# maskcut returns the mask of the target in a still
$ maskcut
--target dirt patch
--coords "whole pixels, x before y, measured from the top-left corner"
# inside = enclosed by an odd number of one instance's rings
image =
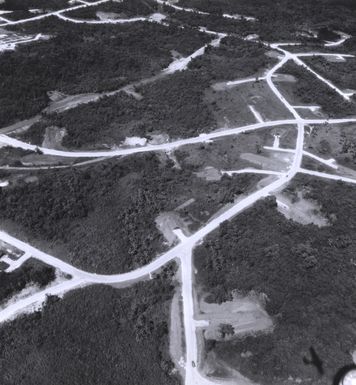
[[[241,155],[241,159],[245,160],[253,164],[259,168],[266,170],[276,171],[278,172],[287,171],[291,164],[293,160],[293,154],[288,153],[284,153],[272,152],[271,154],[267,154],[267,156],[259,155],[260,154],[245,153]]]
[[[41,115],[36,115],[36,116],[30,119],[24,120],[8,126],[0,129],[0,133],[3,134],[8,134],[12,133],[16,134],[20,134],[27,131],[32,125],[40,121],[41,119]]]
[[[73,159],[65,157],[60,157],[56,156],[33,153],[32,154],[26,155],[22,157],[21,158],[21,164],[24,166],[49,166],[62,165],[66,165],[71,166],[69,165],[75,164],[74,163]]]
[[[325,56],[325,60],[328,62],[333,63],[342,63],[346,60],[341,57],[335,56]]]
[[[266,56],[271,57],[269,58],[279,59],[281,56],[282,55],[278,52],[274,50],[271,50],[266,52]]]
[[[223,379],[224,385],[252,385],[256,384],[228,365],[222,360],[220,359],[214,351],[209,351],[206,355],[202,369],[206,376],[210,378],[214,378],[216,380]]]
[[[316,202],[304,199],[302,191],[298,191],[293,197],[289,197],[285,194],[281,193],[275,195],[277,199],[278,211],[284,215],[287,219],[291,219],[303,225],[312,224],[322,227],[329,225],[328,220],[322,214],[319,207]]]
[[[204,296],[199,302],[199,307],[200,313],[197,318],[208,321],[209,325],[206,329],[204,335],[206,340],[225,341],[231,340],[243,335],[264,331],[265,332],[273,330],[273,322],[264,309],[266,299],[264,295],[251,292],[246,296],[242,296],[237,293],[233,293],[233,300],[219,304],[205,302]]]
[[[103,21],[108,20],[113,20],[119,18],[120,16],[119,14],[114,12],[109,12],[99,11],[95,13],[98,19]]]
[[[344,176],[342,177],[347,177],[351,178],[356,179],[356,171],[353,169],[346,167],[342,166],[338,166],[338,168],[336,174],[339,175]]]
[[[64,128],[60,128],[55,126],[51,126],[46,128],[44,138],[42,145],[42,147],[53,149],[62,149],[62,141],[65,135],[66,135],[66,131]]]
[[[181,299],[181,293],[177,288],[171,303],[170,320],[169,347],[170,355],[172,360],[175,365],[176,370],[183,378],[184,374],[184,335],[183,324],[181,316],[182,315],[180,297]]]
[[[256,187],[256,189],[260,190],[261,189],[267,186],[267,185],[272,183],[277,180],[278,177],[273,175],[270,175],[260,180]]]
[[[65,97],[52,101],[48,107],[44,109],[44,113],[45,112],[50,114],[55,112],[60,113],[65,111],[76,107],[81,104],[84,104],[92,102],[97,101],[102,95],[98,93],[87,93],[85,94],[69,95],[65,95]]]
[[[166,212],[159,214],[155,221],[156,226],[163,235],[169,247],[173,245],[177,242],[177,237],[173,230],[178,228],[183,231],[184,234],[189,235],[188,227],[190,223],[183,219],[181,217],[178,213],[174,212]]]
[[[209,321],[209,325],[204,331],[201,340],[204,344],[203,348],[204,356],[201,369],[207,377],[217,380],[224,379],[224,384],[239,385],[252,385],[254,383],[218,357],[211,347],[217,342],[231,341],[242,336],[259,333],[267,333],[273,331],[273,322],[264,309],[266,297],[262,294],[258,295],[252,291],[246,296],[242,296],[235,292],[231,301],[227,301],[220,304],[206,302],[207,293],[198,300],[197,313],[198,311],[197,320]]]
[[[196,175],[199,177],[204,179],[208,181],[218,181],[221,179],[222,175],[220,171],[213,167],[205,167],[201,172],[197,172]]]
[[[275,83],[276,82],[284,82],[295,83],[297,80],[294,76],[289,74],[285,74],[279,73],[280,74],[276,74],[273,79]]]

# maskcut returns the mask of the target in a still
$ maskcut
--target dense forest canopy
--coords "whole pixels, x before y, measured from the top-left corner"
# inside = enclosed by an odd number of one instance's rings
[[[0,328],[0,381],[2,385],[83,385],[113,385],[118,383],[136,385],[141,385],[144,377],[146,385],[176,385],[180,382],[172,373],[173,366],[168,353],[168,337],[169,303],[174,293],[174,286],[171,279],[175,269],[167,267],[164,273],[149,282],[139,284],[131,288],[118,290],[108,286],[93,286],[69,293],[61,300],[56,297],[49,297],[42,311],[20,317],[8,324],[2,324]]]
[[[19,268],[11,272],[0,271],[0,304],[11,298],[29,285],[37,285],[40,289],[46,286],[55,279],[55,269],[51,266],[46,265],[38,261],[30,259],[30,260],[26,262]]]
[[[1,53],[0,58],[0,102],[2,106],[0,113],[0,127],[35,115],[47,106],[49,99],[46,92],[56,90],[70,94],[106,91],[117,89],[134,81],[149,77],[167,67],[172,60],[171,50],[177,50],[183,55],[189,55],[208,41],[209,37],[197,31],[161,26],[157,24],[144,22],[121,26],[117,25],[80,25],[47,19],[37,24],[37,28],[43,25],[42,34],[47,32],[53,36],[48,40],[38,42],[32,45],[24,45],[17,47],[16,51]]]
[[[343,117],[356,115],[356,99],[355,95],[351,98],[350,102],[346,100],[325,84],[321,82],[311,73],[292,62],[289,62],[281,69],[281,73],[288,74],[294,76],[297,82],[284,85],[280,84],[281,91],[286,87],[290,102],[296,98],[296,99],[307,105],[317,105],[321,107],[324,113],[331,117],[339,118]],[[330,76],[335,79],[335,75]]]
[[[196,58],[191,61],[187,70],[182,72],[178,72],[145,85],[138,86],[134,89],[143,98],[137,99],[122,92],[114,96],[106,97],[98,101],[80,106],[61,113],[46,115],[41,122],[32,126],[28,131],[23,134],[22,139],[41,146],[44,136],[46,127],[55,126],[67,129],[62,143],[65,147],[74,148],[83,148],[98,145],[109,145],[118,144],[127,137],[132,136],[148,137],[153,134],[167,134],[172,138],[188,137],[219,128],[211,110],[214,102],[209,103],[206,99],[206,93],[215,82],[242,77],[254,76],[258,72],[272,64],[272,60],[266,55],[267,49],[261,45],[248,43],[234,36],[230,36],[223,39],[219,47],[208,47],[204,55]]]
[[[175,19],[186,20],[189,25],[199,20],[200,25],[205,25],[212,29],[222,30],[241,34],[245,36],[251,33],[256,33],[265,41],[303,40],[300,35],[301,31],[315,30],[326,27],[332,30],[339,30],[351,33],[356,31],[355,23],[356,11],[355,3],[351,0],[344,1],[332,0],[317,0],[313,1],[305,0],[280,0],[271,2],[270,0],[255,0],[251,1],[239,0],[180,0],[179,5],[195,8],[213,14],[209,16],[203,15],[195,15],[173,10],[166,6],[165,11],[169,12]],[[256,22],[241,21],[237,22],[219,16],[225,13],[257,18]]]
[[[25,234],[34,239],[47,241],[48,245],[59,247],[62,251],[60,256],[87,270],[109,274],[131,270],[147,263],[166,247],[163,242],[163,237],[156,227],[155,220],[162,211],[171,211],[189,199],[194,198],[195,202],[188,209],[195,221],[193,226],[198,227],[225,204],[232,202],[234,198],[248,191],[259,180],[258,176],[240,175],[233,178],[227,177],[218,182],[210,182],[198,177],[191,171],[176,169],[171,161],[160,158],[153,154],[143,154],[119,159],[110,160],[83,169],[77,168],[62,170],[41,171],[32,175],[39,180],[32,183],[18,183],[12,187],[0,190],[0,218],[13,221],[20,225]]]
[[[302,383],[309,383],[307,378],[312,378],[314,384],[325,384],[343,366],[351,363],[351,354],[356,344],[356,337],[353,329],[356,286],[354,276],[353,257],[356,251],[356,236],[353,230],[356,225],[356,209],[353,202],[355,194],[354,187],[338,182],[324,182],[298,177],[287,190],[292,194],[303,185],[306,192],[305,197],[319,203],[323,214],[331,225],[320,228],[314,225],[304,226],[286,218],[278,212],[273,198],[260,202],[229,223],[225,223],[200,246],[195,250],[195,264],[199,272],[197,279],[207,292],[211,293],[210,300],[219,302],[229,299],[233,289],[245,295],[252,291],[267,295],[266,310],[273,318],[276,327],[272,333],[258,336],[249,336],[230,342],[222,342],[208,345],[216,351],[217,356],[253,380],[263,384],[284,384],[289,376],[302,378]],[[325,366],[325,377],[319,378],[316,368],[304,365],[303,357],[308,355],[311,345],[315,348]],[[241,352],[252,351],[250,359],[241,359]],[[340,335],[344,339],[340,346]]]

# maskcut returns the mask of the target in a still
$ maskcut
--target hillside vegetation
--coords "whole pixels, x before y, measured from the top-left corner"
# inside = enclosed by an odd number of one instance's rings
[[[62,300],[56,297],[49,297],[42,311],[18,317],[15,321],[0,326],[0,381],[2,385],[113,385],[119,384],[142,385],[142,379],[148,385],[178,385],[178,379],[171,374],[173,366],[170,360],[168,350],[168,332],[169,304],[174,292],[174,287],[171,281],[174,269],[171,265],[158,277],[146,283],[140,283],[129,289],[116,289],[106,286],[94,286],[68,293]]]
[[[274,318],[275,330],[269,334],[240,338],[231,342],[218,342],[208,345],[208,349],[213,349],[218,358],[260,384],[285,384],[289,376],[302,379],[302,384],[309,384],[309,377],[316,384],[332,383],[332,379],[339,369],[351,362],[351,353],[356,345],[356,335],[353,328],[356,285],[354,277],[355,268],[353,259],[356,251],[356,236],[353,230],[356,225],[356,210],[354,202],[355,188],[341,183],[314,181],[298,177],[289,189],[292,193],[299,186],[304,186],[305,198],[317,201],[321,206],[321,211],[332,225],[322,228],[312,225],[304,226],[287,219],[277,211],[274,199],[270,198],[257,204],[229,223],[224,224],[195,251],[195,264],[199,272],[197,281],[210,294],[210,301],[221,302],[231,298],[231,291],[236,290],[245,295],[252,291],[266,294],[266,311]],[[315,366],[305,364],[310,358],[310,347],[315,350],[323,365],[324,374],[320,377]],[[251,352],[250,358],[242,358],[240,354],[247,351]],[[343,341],[340,345],[340,335]]]

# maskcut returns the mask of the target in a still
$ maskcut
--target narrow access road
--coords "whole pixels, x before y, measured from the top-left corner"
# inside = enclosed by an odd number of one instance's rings
[[[318,177],[321,178],[325,178],[330,180],[341,181],[346,183],[355,184],[356,184],[356,179],[349,178],[331,174],[315,171],[302,168],[300,168],[299,172],[305,174]]]

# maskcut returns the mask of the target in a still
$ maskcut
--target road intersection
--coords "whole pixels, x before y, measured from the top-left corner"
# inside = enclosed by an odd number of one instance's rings
[[[298,173],[356,184],[355,179],[309,170],[302,168],[303,156],[311,156],[316,160],[325,163],[322,159],[306,152],[304,148],[305,126],[313,125],[356,123],[356,118],[334,119],[303,119],[297,111],[298,107],[291,105],[274,83],[275,75],[288,61],[292,60],[315,76],[347,101],[351,101],[351,95],[347,94],[314,71],[302,61],[300,57],[313,56],[336,56],[347,58],[353,55],[321,53],[314,52],[297,54],[289,52],[285,49],[289,44],[280,44],[276,43],[269,46],[281,54],[278,63],[258,81],[266,81],[269,87],[291,115],[290,119],[271,121],[258,121],[257,123],[235,128],[226,128],[194,137],[161,144],[101,151],[64,151],[35,146],[13,138],[7,135],[0,135],[0,143],[11,147],[40,152],[46,155],[58,156],[70,158],[91,158],[92,161],[147,152],[171,151],[185,145],[208,142],[222,137],[233,136],[256,130],[287,125],[296,127],[297,133],[295,149],[269,148],[269,150],[290,152],[294,157],[288,171],[275,173],[262,170],[246,169],[245,172],[266,173],[274,174],[274,181],[245,197],[227,209],[190,236],[181,237],[178,244],[145,266],[123,274],[103,275],[86,272],[46,253],[0,230],[0,240],[49,265],[69,275],[69,279],[11,304],[0,312],[0,322],[9,321],[22,312],[37,306],[46,300],[47,295],[62,295],[71,290],[93,284],[109,284],[116,283],[131,284],[141,279],[146,279],[170,262],[176,261],[181,265],[182,293],[186,353],[185,362],[185,385],[211,385],[217,383],[201,375],[199,368],[199,354],[197,330],[200,326],[195,322],[194,305],[194,295],[193,250],[204,238],[215,230],[224,222],[230,220],[260,200],[283,189]],[[67,11],[100,4],[110,0],[103,0],[93,3],[80,1],[80,5],[64,10],[57,11],[50,14],[62,18],[66,18],[63,14]],[[1,26],[17,24],[38,20],[49,15],[41,15],[27,20],[21,20],[0,25]],[[231,86],[255,81],[255,77],[230,82]],[[174,70],[185,70],[187,62],[177,66]],[[189,12],[195,11],[171,5],[170,6]],[[217,34],[220,41],[227,35]],[[158,3],[168,5],[165,1],[157,0]],[[205,54],[203,49],[195,54]],[[335,168],[332,161],[329,166]],[[210,34],[215,32],[205,31]]]

